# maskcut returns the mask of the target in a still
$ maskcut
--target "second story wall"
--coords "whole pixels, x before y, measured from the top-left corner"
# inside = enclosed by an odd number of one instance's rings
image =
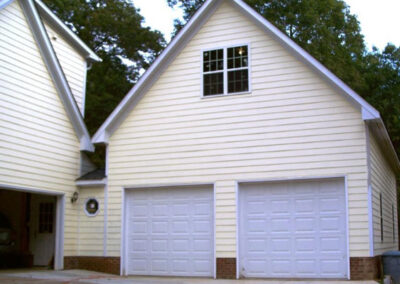
[[[65,197],[68,201],[76,189],[75,182],[79,172],[80,144],[51,78],[45,65],[26,19],[18,1],[15,1],[0,11],[0,154],[0,185],[24,187],[65,193]],[[75,209],[76,205],[65,202],[65,255],[76,255],[77,216]]]
[[[45,21],[44,23],[55,52],[60,63],[69,85],[76,102],[83,116],[84,115],[86,84],[87,63],[85,59],[81,56],[73,46],[69,43],[54,29],[48,24]]]

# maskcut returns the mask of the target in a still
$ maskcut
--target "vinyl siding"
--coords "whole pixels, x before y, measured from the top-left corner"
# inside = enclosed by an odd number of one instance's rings
[[[380,255],[385,252],[391,250],[398,250],[397,210],[396,181],[396,176],[385,157],[376,138],[371,132],[369,136],[370,144],[371,179],[372,191],[373,227],[374,255]],[[380,193],[382,193],[383,229],[383,241],[381,240],[380,199]],[[392,204],[394,208],[394,224],[395,238],[393,238],[393,225]]]
[[[80,256],[103,256],[104,224],[104,186],[95,187],[85,188],[80,189],[79,197],[78,201],[79,205],[79,217],[78,254]],[[95,216],[88,216],[85,212],[85,202],[90,198],[96,198],[99,203],[99,213]]]
[[[347,176],[349,206],[350,256],[367,256],[369,247],[368,234],[366,134],[360,112],[318,76],[227,2],[223,3],[164,72],[109,140],[109,217],[108,254],[118,256],[120,252],[122,187],[155,184],[216,183],[216,257],[236,257],[236,181],[279,179],[303,177]],[[229,46],[235,44],[250,44],[250,76],[252,92],[248,94],[201,99],[202,78],[201,69],[202,50]]]
[[[72,93],[78,106],[81,111],[82,115],[84,114],[85,98],[86,86],[86,76],[87,68],[86,61],[77,51],[74,47],[70,44],[48,24],[44,22],[47,32],[56,54],[67,80],[70,87]]]
[[[0,184],[12,186],[18,186],[65,193],[66,198],[65,209],[65,255],[76,255],[77,249],[76,237],[77,229],[77,215],[73,205],[68,201],[75,190],[75,181],[79,168],[80,146],[72,125],[69,120],[46,68],[23,13],[17,0],[0,11],[0,126]]]

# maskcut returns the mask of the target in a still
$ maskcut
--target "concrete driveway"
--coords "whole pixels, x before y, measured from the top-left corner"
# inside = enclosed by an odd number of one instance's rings
[[[42,270],[0,270],[0,283],[19,283],[17,284],[34,283],[54,284],[61,283],[98,284],[116,284],[118,283],[125,284],[204,284],[214,283],[216,284],[309,284],[323,283],[328,284],[351,284],[356,283],[375,284],[378,282],[372,281],[322,281],[318,280],[310,281],[294,281],[272,280],[219,280],[192,278],[178,278],[144,277],[124,277],[82,270],[66,270],[62,271]]]

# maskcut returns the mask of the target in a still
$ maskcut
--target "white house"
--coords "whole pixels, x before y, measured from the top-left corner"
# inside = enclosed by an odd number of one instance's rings
[[[54,269],[63,269],[64,256],[83,254],[78,237],[80,216],[85,214],[78,202],[71,203],[72,194],[78,190],[75,180],[91,169],[82,151],[93,151],[94,148],[83,120],[87,69],[94,62],[102,60],[91,50],[72,32],[39,0],[0,0],[0,213],[2,236],[0,259],[0,267],[9,266],[54,265]],[[4,248],[4,237],[15,244]]]
[[[39,0],[0,0],[0,229],[5,229],[15,243],[6,254],[0,253],[0,266],[5,258],[19,266],[53,265],[55,269],[82,268],[127,275],[191,276],[225,278],[322,278],[371,279],[378,276],[380,256],[385,250],[398,250],[396,191],[396,177],[400,169],[394,149],[378,112],[328,70],[262,17],[240,0],[208,0],[170,44],[100,128],[91,141],[83,121],[87,67],[100,59]],[[93,143],[106,144],[107,160],[105,173],[100,170],[94,171],[82,151],[93,151]]]
[[[86,264],[120,263],[120,274],[127,275],[199,276],[223,278],[316,278],[371,279],[378,276],[379,257],[385,250],[398,250],[396,191],[396,176],[399,172],[399,162],[378,111],[280,31],[240,0],[208,0],[170,44],[95,134],[92,142],[107,144],[107,189],[92,187],[94,197],[98,191],[104,214],[105,226],[102,247],[96,250],[102,257],[85,258]]]

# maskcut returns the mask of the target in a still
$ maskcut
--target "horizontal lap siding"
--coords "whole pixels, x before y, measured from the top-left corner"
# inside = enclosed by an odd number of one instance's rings
[[[84,188],[80,190],[78,202],[79,233],[78,236],[78,256],[103,256],[104,234],[104,187],[96,187]],[[85,212],[85,202],[90,198],[96,198],[99,203],[99,213],[95,216],[88,216]]]
[[[45,26],[53,46],[58,59],[63,69],[65,75],[74,97],[80,110],[82,114],[84,113],[85,97],[86,71],[87,73],[86,64],[86,60],[78,53],[76,49],[72,46],[59,34],[49,25],[45,22]]]
[[[373,216],[374,254],[379,255],[390,250],[398,250],[397,210],[396,185],[396,176],[385,157],[383,152],[380,147],[378,142],[371,132],[370,139],[370,151],[371,171],[372,197]],[[380,193],[382,193],[383,217],[383,243],[381,239],[380,202]],[[392,205],[394,206],[395,229],[395,238],[393,238],[393,228]]]
[[[65,240],[65,255],[76,255],[77,216],[73,205],[68,201],[76,188],[74,181],[77,177],[79,162],[79,142],[53,84],[23,13],[17,1],[14,2],[0,11],[0,125],[0,184],[40,189],[66,193]]]
[[[348,177],[350,225],[350,247],[352,256],[365,256],[368,252],[367,176],[365,131],[360,112],[307,67],[296,59],[275,41],[250,22],[229,4],[224,3],[165,71],[110,139],[109,150],[109,222],[108,251],[109,255],[119,255],[120,246],[122,187],[127,186],[137,186],[151,184],[214,183],[216,190],[216,257],[236,257],[236,180],[269,179],[320,176],[344,175]],[[252,94],[201,99],[201,50],[244,43],[250,43]]]

